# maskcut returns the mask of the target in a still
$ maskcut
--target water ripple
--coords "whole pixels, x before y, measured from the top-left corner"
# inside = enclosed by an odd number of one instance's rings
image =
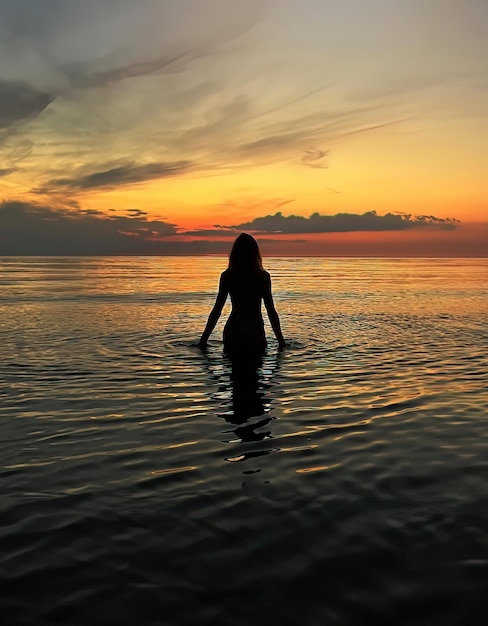
[[[488,498],[485,478],[488,468],[488,313],[486,261],[270,260],[279,311],[289,343],[282,354],[273,339],[258,371],[239,380],[222,353],[221,322],[204,355],[194,345],[208,314],[218,276],[214,259],[174,259],[1,260],[3,288],[0,304],[2,355],[0,378],[2,437],[0,443],[0,608],[6,624],[91,624],[168,623],[250,624],[263,614],[282,624],[470,624],[486,624]]]

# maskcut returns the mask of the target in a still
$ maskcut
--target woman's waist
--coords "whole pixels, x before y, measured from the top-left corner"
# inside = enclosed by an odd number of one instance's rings
[[[246,331],[250,331],[258,329],[260,330],[264,327],[264,323],[261,313],[251,315],[247,314],[243,314],[236,312],[232,312],[229,317],[226,324],[226,328],[231,328],[234,330]]]

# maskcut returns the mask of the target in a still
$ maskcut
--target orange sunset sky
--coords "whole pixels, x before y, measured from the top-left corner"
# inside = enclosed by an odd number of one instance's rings
[[[486,256],[488,249],[488,5],[485,0],[220,0],[132,0],[37,1],[0,0],[0,254],[192,254],[225,252],[238,231],[254,232],[266,254],[373,256]]]

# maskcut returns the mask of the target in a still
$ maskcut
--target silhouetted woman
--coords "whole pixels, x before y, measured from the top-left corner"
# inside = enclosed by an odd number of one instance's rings
[[[251,235],[243,233],[235,239],[229,258],[228,268],[221,274],[218,294],[199,343],[201,348],[205,348],[208,340],[220,316],[228,294],[230,294],[232,305],[232,311],[225,325],[223,335],[224,349],[231,360],[258,358],[263,354],[266,346],[266,340],[260,302],[264,301],[270,323],[278,342],[280,351],[285,345],[278,315],[275,308],[272,295],[270,274],[263,269],[261,256],[257,242]]]

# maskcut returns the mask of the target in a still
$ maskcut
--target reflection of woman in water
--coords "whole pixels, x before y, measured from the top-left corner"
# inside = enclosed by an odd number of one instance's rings
[[[230,255],[228,268],[221,274],[218,294],[199,343],[200,347],[204,349],[211,334],[219,318],[228,294],[231,294],[232,310],[223,332],[224,349],[231,360],[258,358],[263,355],[266,345],[266,340],[260,302],[264,301],[270,323],[277,339],[280,351],[285,345],[278,315],[275,308],[272,295],[270,274],[263,269],[260,251],[256,240],[250,235],[243,233],[235,241]]]

